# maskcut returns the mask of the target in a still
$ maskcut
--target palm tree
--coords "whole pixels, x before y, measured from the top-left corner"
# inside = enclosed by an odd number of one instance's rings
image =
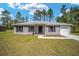
[[[64,14],[65,14],[67,9],[66,6],[67,5],[62,5],[61,9],[61,13]]]
[[[41,21],[41,16],[42,18],[41,14],[41,11],[40,10],[36,10],[34,13],[34,19],[37,20]]]
[[[37,18],[38,15],[36,11],[34,13],[33,19],[34,21],[38,20],[38,16]]]
[[[42,10],[41,13],[43,17],[43,21],[45,21],[45,18],[47,14],[46,10]]]
[[[63,14],[61,18],[62,22],[67,23],[67,19],[68,21],[67,16],[66,9],[67,11],[66,5],[62,5],[61,10],[62,15]]]
[[[36,10],[37,16],[38,16],[38,20],[41,21],[42,17],[41,15],[41,11],[40,10]]]
[[[25,18],[23,16],[22,18],[22,22],[25,22]]]
[[[28,21],[28,17],[26,15],[25,21]]]
[[[50,7],[47,12],[49,20],[47,21],[51,21],[53,16],[53,11]]]

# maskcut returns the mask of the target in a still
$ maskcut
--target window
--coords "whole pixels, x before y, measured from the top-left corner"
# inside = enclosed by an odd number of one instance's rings
[[[49,32],[55,32],[55,26],[50,26],[49,28]]]
[[[30,32],[32,32],[34,27],[30,26],[28,28],[29,33]]]
[[[23,32],[23,26],[16,26],[16,32]]]

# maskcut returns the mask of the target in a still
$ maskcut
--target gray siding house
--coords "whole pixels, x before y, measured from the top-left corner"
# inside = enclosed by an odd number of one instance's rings
[[[64,35],[69,35],[69,34],[71,31],[71,24],[61,23],[53,22],[39,21],[28,21],[30,22],[26,22],[13,24],[14,30],[14,34],[27,35],[41,35],[39,34],[44,35],[61,35],[66,36]]]

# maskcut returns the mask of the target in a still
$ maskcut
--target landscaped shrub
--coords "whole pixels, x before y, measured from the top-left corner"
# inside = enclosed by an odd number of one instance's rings
[[[6,31],[6,26],[4,25],[0,25],[0,31]]]

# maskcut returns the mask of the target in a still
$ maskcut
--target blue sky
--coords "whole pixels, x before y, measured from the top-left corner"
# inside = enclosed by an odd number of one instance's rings
[[[2,10],[7,10],[11,13],[11,17],[14,18],[15,18],[16,13],[17,11],[21,12],[21,13],[24,17],[27,16],[28,16],[28,17],[31,21],[33,14],[33,13],[36,9],[40,9],[45,8],[43,9],[48,10],[48,8],[52,8],[54,13],[54,15],[55,17],[60,15],[61,13],[60,14],[60,9],[63,4],[66,4],[66,6],[68,9],[72,6],[71,5],[70,3],[29,3],[31,4],[27,3],[20,3],[22,4],[16,3],[11,4],[13,3],[0,3],[0,11],[1,9],[0,13],[0,15]]]

